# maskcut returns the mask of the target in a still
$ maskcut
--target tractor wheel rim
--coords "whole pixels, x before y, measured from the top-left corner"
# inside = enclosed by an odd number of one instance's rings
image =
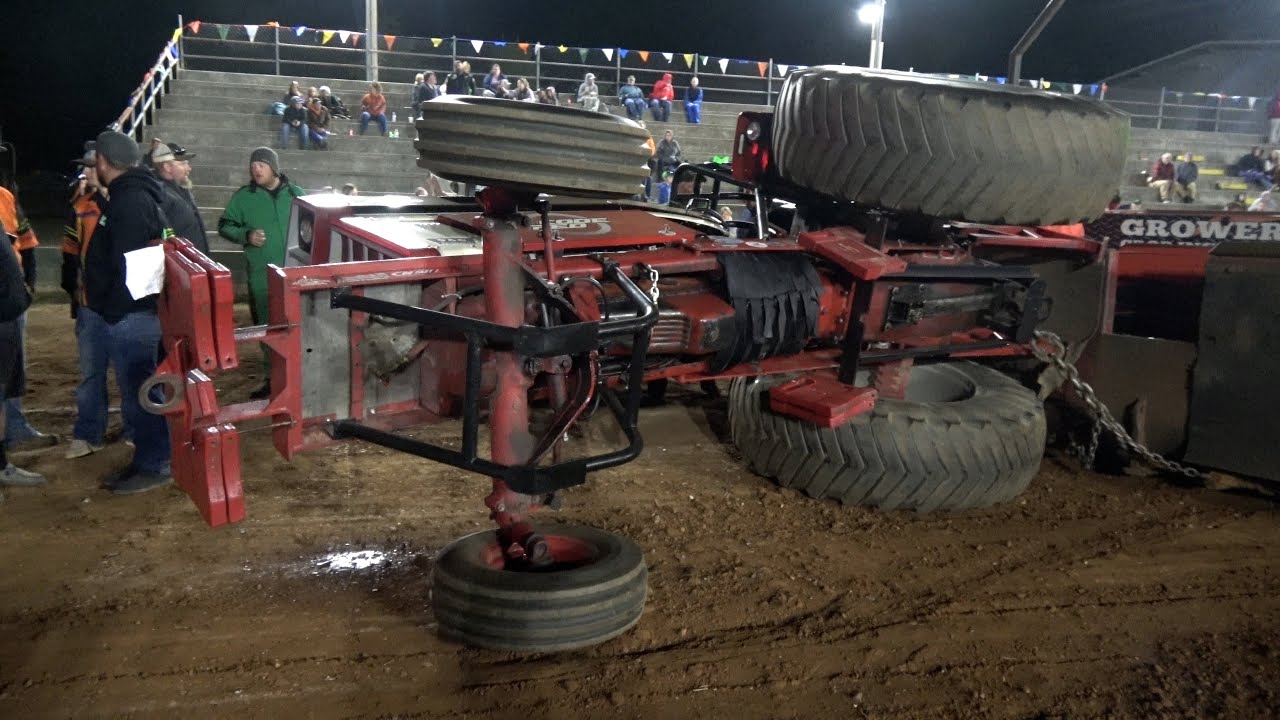
[[[511,572],[538,573],[567,572],[594,564],[602,554],[596,546],[580,539],[551,534],[541,536],[549,548],[552,560],[547,566],[529,566],[523,565],[512,567],[506,561],[503,545],[496,543],[485,545],[480,551],[482,564],[494,570]]]

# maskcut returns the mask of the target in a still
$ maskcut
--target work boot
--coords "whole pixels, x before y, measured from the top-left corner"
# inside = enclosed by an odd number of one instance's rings
[[[84,457],[104,449],[105,445],[101,444],[93,444],[83,439],[73,438],[65,454],[65,459],[74,459]]]
[[[109,490],[115,495],[129,495],[142,493],[171,484],[173,479],[171,474],[165,473],[135,472],[130,476],[114,484]]]
[[[271,393],[270,382],[268,381],[257,389],[251,392],[249,396],[251,400],[269,399]]]
[[[19,468],[10,463],[2,470],[0,470],[0,485],[15,486],[34,486],[43,484],[47,481],[44,476],[38,473]]]

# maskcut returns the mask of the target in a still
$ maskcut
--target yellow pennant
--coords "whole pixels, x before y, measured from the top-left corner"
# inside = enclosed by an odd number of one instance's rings
[[[682,54],[687,66],[691,68],[694,62],[695,54],[691,53]]]
[[[335,31],[330,30],[326,30],[322,32],[322,44],[327,44],[331,40],[335,33]]]
[[[443,38],[430,38],[431,41],[434,47],[438,48],[443,42]]]

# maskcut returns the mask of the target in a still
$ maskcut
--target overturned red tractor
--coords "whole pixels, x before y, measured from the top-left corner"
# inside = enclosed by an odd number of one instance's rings
[[[497,528],[460,539],[437,554],[431,599],[443,635],[477,646],[540,651],[587,646],[620,634],[639,620],[646,594],[646,566],[634,542],[602,530],[534,522],[534,513],[595,472],[627,463],[643,450],[636,421],[647,386],[658,381],[727,381],[731,438],[752,470],[812,496],[892,510],[955,511],[1012,499],[1032,481],[1044,452],[1047,421],[1035,380],[1049,353],[1080,347],[1097,333],[1108,275],[1102,243],[1052,228],[1099,216],[1123,171],[1127,118],[1091,100],[1015,88],[840,68],[811,68],[789,76],[774,113],[746,114],[739,122],[732,169],[686,165],[677,175],[675,207],[632,202],[648,173],[649,133],[629,120],[563,108],[455,96],[430,102],[417,126],[421,165],[443,177],[484,186],[474,198],[302,198],[295,204],[287,266],[270,270],[267,325],[235,329],[230,274],[181,240],[170,241],[161,310],[168,358],[152,382],[148,403],[170,419],[176,477],[212,526],[244,518],[237,425],[267,423],[283,456],[347,439],[373,443],[493,477],[485,504]],[[270,399],[221,407],[211,382],[257,343],[272,353]],[[621,428],[626,446],[592,454],[569,431],[601,405]],[[461,442],[447,448],[408,436],[406,428],[448,419],[461,421]]]

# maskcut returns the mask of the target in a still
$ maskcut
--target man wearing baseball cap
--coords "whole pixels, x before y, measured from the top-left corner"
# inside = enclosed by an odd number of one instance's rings
[[[107,325],[108,356],[116,371],[121,397],[121,408],[135,445],[133,458],[125,468],[105,478],[102,485],[115,494],[134,494],[170,484],[170,444],[166,418],[144,411],[138,399],[141,386],[156,370],[162,331],[156,311],[157,295],[134,297],[126,285],[127,253],[158,243],[172,233],[160,205],[164,194],[160,184],[150,172],[138,166],[142,154],[135,140],[117,131],[106,131],[97,136],[95,166],[98,181],[107,189],[108,201],[84,256],[84,284],[86,308],[101,317]]]
[[[191,242],[202,252],[207,254],[209,249],[205,228],[198,207],[190,190],[191,184],[189,177],[191,170],[189,162],[195,155],[176,143],[166,143],[158,139],[153,139],[149,156],[151,166],[164,191],[163,209],[175,234]]]
[[[102,316],[86,307],[83,277],[84,258],[108,201],[98,182],[96,168],[96,142],[88,141],[83,156],[76,161],[82,172],[77,195],[73,197],[62,243],[61,287],[70,295],[71,313],[74,320],[81,380],[76,390],[77,413],[71,440],[66,453],[68,459],[83,457],[103,449],[108,417],[108,395],[107,380],[109,341],[108,326]],[[131,431],[126,427],[126,436],[131,436]]]
[[[287,243],[287,235],[293,199],[305,195],[304,191],[280,172],[278,154],[269,147],[259,147],[251,153],[249,166],[250,182],[233,193],[219,222],[219,235],[244,247],[253,323],[262,324],[268,321],[267,265],[284,266]],[[270,351],[264,346],[264,367],[268,375],[263,385],[250,395],[254,400],[270,396],[271,381]]]

